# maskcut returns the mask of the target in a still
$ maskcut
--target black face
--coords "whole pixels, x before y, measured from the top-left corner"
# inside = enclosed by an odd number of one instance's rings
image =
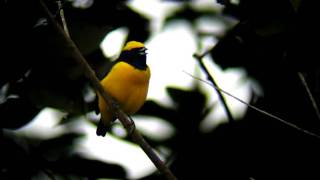
[[[133,66],[138,69],[145,70],[147,68],[146,61],[146,48],[142,47],[143,48],[135,48],[131,50],[125,51],[124,51],[120,54],[119,61],[123,61],[128,63],[132,65]]]

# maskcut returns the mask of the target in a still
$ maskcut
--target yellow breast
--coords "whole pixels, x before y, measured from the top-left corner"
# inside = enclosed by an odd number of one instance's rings
[[[116,99],[120,106],[122,110],[126,113],[130,115],[134,113],[139,110],[144,103],[145,102],[148,90],[148,86],[150,77],[150,72],[149,68],[142,70],[135,68],[127,63],[123,62],[117,62],[105,78],[101,82],[106,91],[115,99]],[[106,118],[110,116],[106,110],[107,107],[105,102],[99,97],[99,108],[102,114]]]

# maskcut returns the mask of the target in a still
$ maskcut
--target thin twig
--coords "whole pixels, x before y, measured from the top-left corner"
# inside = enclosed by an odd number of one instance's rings
[[[94,89],[99,92],[108,105],[110,109],[120,121],[129,133],[132,128],[132,122],[129,120],[124,112],[116,106],[117,103],[107,94],[96,76],[94,71],[91,68],[75,44],[66,34],[63,30],[61,26],[56,22],[51,13],[43,2],[44,1],[40,0],[40,2],[47,16],[48,20],[53,26],[53,27],[59,34],[64,40],[67,45],[68,51],[72,57],[72,58],[76,60],[78,64],[82,67],[85,74],[91,83]],[[162,174],[169,180],[175,180],[177,179],[170,170],[166,167],[164,163],[157,155],[150,146],[144,139],[138,131],[134,129],[131,135],[134,142],[140,145],[140,146],[148,156],[149,158]]]
[[[211,48],[206,49],[206,51],[205,51],[201,54],[199,54],[195,53],[194,55],[197,59],[201,59],[207,55],[213,50],[214,46],[209,47]]]
[[[320,121],[320,114],[319,109],[315,100],[309,88],[304,76],[301,72],[298,72],[298,75],[300,79],[302,84],[306,90],[307,93],[309,97],[311,102],[316,114],[317,117]]]
[[[44,168],[42,170],[48,177],[49,178],[52,180],[56,180],[55,176],[54,175],[51,171]]]
[[[187,72],[184,72],[193,78],[205,83],[209,85],[215,89],[231,97],[244,104],[250,108],[256,111],[272,118],[290,127],[302,132],[306,134],[317,138],[320,139],[320,135],[318,135],[314,133],[304,129],[296,125],[285,120],[270,113],[257,107],[250,104],[233,95],[226,91],[222,89],[207,81],[193,75]]]
[[[208,54],[210,52],[208,49],[207,51],[200,55],[199,54],[195,54],[193,55],[198,61],[200,65],[200,66],[205,73],[207,77],[207,78],[214,86],[218,87],[218,86],[214,78],[210,74],[208,70],[204,64],[202,60],[204,56]],[[216,89],[215,89],[221,102],[222,102],[224,108],[229,121],[230,123],[234,122],[234,119],[225,99],[221,92]]]
[[[58,5],[59,12],[61,19],[61,20],[63,27],[64,31],[69,38],[70,38],[70,35],[66,21],[63,8],[62,5],[61,0],[59,0],[57,1]]]

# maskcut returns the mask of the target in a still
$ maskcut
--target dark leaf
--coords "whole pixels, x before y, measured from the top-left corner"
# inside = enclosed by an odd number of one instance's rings
[[[82,90],[85,86],[85,82],[68,80],[65,76],[61,76],[55,72],[51,72],[48,69],[46,72],[42,71],[33,71],[30,76],[27,82],[27,88],[23,90],[27,92],[30,99],[33,103],[40,107],[47,107],[47,106],[56,108],[65,111],[73,113],[77,113],[79,114],[85,112],[87,108],[84,100],[84,96]]]
[[[10,98],[12,97],[7,98],[6,101],[0,104],[0,113],[2,117],[0,122],[0,126],[3,128],[13,129],[17,129],[25,125],[31,121],[39,112],[41,109],[38,108],[33,105],[26,97],[20,96],[16,98]]]
[[[30,122],[40,111],[41,109],[35,106],[30,100],[23,90],[24,88],[24,81],[20,82],[11,83],[7,84],[6,88],[3,89],[3,94],[1,94],[1,98],[3,98],[3,102],[0,103],[0,113],[2,116],[0,123],[1,128],[15,129],[19,128]]]
[[[168,87],[167,90],[168,93],[171,98],[173,99],[177,106],[178,111],[182,111],[183,112],[188,114],[192,112],[195,116],[202,113],[203,108],[205,107],[206,99],[204,95],[201,91],[197,89],[191,90],[185,90],[174,88]]]
[[[284,54],[287,37],[283,33],[269,37],[263,37],[257,34],[249,22],[240,22],[223,38],[216,45],[211,52],[211,55],[216,63],[218,63],[222,68],[235,67],[244,67],[248,71],[250,75],[255,76],[258,80],[262,74],[270,71],[270,69],[278,68],[282,68],[284,64],[283,58]]]
[[[21,142],[24,142],[18,139],[20,138],[17,138],[5,132],[2,132],[4,133],[0,135],[0,145],[1,149],[0,154],[0,167],[1,171],[0,175],[0,179],[31,179],[32,175],[33,175],[37,168],[35,164],[31,163],[31,159],[28,153],[26,145]]]
[[[170,122],[172,120],[176,118],[176,114],[174,110],[163,106],[154,101],[149,100],[147,101],[146,101],[142,108],[138,111],[138,114],[140,114],[154,116],[161,118]]]
[[[139,180],[162,180],[166,177],[164,177],[160,174],[157,172],[155,173],[154,173],[145,177],[140,178]]]
[[[83,9],[78,9],[71,6],[66,6],[65,15],[68,19],[68,23],[72,37],[84,55],[89,54],[98,49],[101,42],[107,33],[117,28],[122,27],[128,27],[129,31],[129,35],[128,39],[131,40],[145,41],[149,34],[149,20],[135,12],[126,6],[125,5],[124,1],[116,1],[95,1],[89,8]]]
[[[0,12],[1,32],[0,36],[1,42],[0,60],[1,58],[0,71],[0,87],[4,84],[10,81],[15,81],[19,79],[31,68],[34,61],[33,54],[35,51],[33,44],[32,28],[36,22],[38,18],[39,12],[39,5],[38,7],[36,1],[25,1],[9,0],[11,1],[6,1],[0,4]]]
[[[96,160],[87,159],[76,155],[66,159],[62,159],[55,162],[50,163],[50,167],[54,172],[66,174],[73,174],[78,175],[82,177],[95,178],[113,178],[122,179],[126,177],[126,173],[125,171],[121,166],[113,164],[110,164]]]
[[[197,9],[189,3],[185,3],[177,10],[168,17],[166,19],[165,23],[169,23],[175,20],[182,19],[187,20],[191,23],[194,24],[198,18],[199,19],[200,17],[207,16],[211,17],[218,14],[218,12],[213,9]]]
[[[86,56],[86,58],[95,72],[96,72],[96,77],[97,75],[98,79],[102,80],[105,76],[110,70],[111,69],[113,64],[110,59],[109,59],[105,56],[100,48],[99,48],[94,51]]]
[[[319,31],[320,31],[319,26],[318,18],[314,14],[317,10],[317,1],[301,1],[300,7],[297,12],[297,18],[295,22],[295,27],[291,29],[292,34],[291,34],[289,43],[288,44],[288,48],[287,61],[296,69],[300,71],[317,71],[319,65],[315,59],[319,59],[319,54],[316,46],[314,46],[320,38]]]
[[[38,145],[34,151],[34,152],[39,153],[48,160],[52,161],[66,157],[73,153],[76,142],[79,138],[83,137],[83,134],[75,133],[70,132],[72,133],[62,134],[61,136],[55,137],[54,138],[40,141],[39,145]]]

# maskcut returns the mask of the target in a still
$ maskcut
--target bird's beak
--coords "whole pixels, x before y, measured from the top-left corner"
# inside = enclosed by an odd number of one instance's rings
[[[139,49],[139,54],[142,55],[146,55],[147,54],[146,50],[147,52],[147,48],[143,47],[144,48]]]

